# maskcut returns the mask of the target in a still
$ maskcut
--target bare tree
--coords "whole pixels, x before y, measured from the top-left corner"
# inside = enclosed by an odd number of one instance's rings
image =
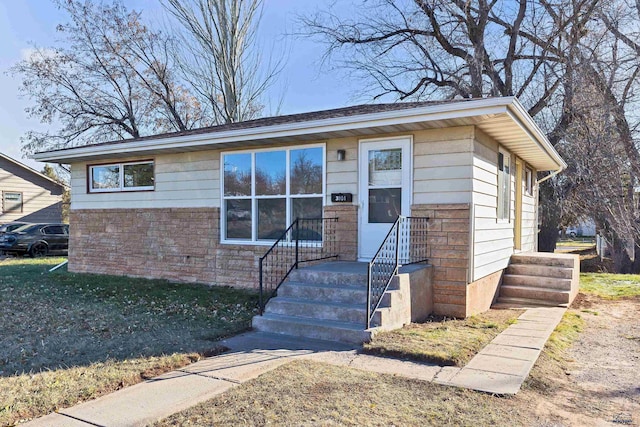
[[[58,26],[58,31],[63,37],[56,48],[35,48],[29,57],[12,67],[12,72],[22,78],[21,92],[32,100],[33,105],[27,109],[28,115],[60,128],[45,132],[29,131],[23,139],[23,149],[27,152],[81,145],[88,143],[132,137],[172,130],[183,130],[202,123],[202,114],[199,104],[178,82],[171,62],[174,55],[170,38],[158,32],[154,32],[143,24],[138,13],[128,11],[120,0],[108,5],[87,0],[56,0],[56,4],[69,14],[70,23]]]
[[[163,0],[164,6],[175,18],[182,30],[182,41],[183,49],[180,57],[182,73],[202,102],[215,123],[230,123],[255,118],[263,108],[262,99],[281,69],[281,60],[272,65],[271,59],[265,60],[256,46],[256,33],[261,18],[262,0],[194,0],[187,2],[180,0]]]
[[[387,97],[403,100],[407,99],[502,96],[516,95],[528,105],[531,114],[535,115],[552,102],[559,103],[555,97],[562,77],[558,69],[560,62],[550,49],[530,42],[522,36],[521,28],[535,29],[537,34],[544,33],[544,38],[551,38],[555,29],[547,16],[536,13],[540,6],[527,0],[511,1],[474,1],[416,0],[410,1],[376,0],[362,3],[362,14],[351,18],[341,18],[330,12],[319,12],[315,16],[302,18],[306,34],[327,43],[327,58],[350,70],[354,76],[364,78],[371,89],[367,94],[375,99]]]

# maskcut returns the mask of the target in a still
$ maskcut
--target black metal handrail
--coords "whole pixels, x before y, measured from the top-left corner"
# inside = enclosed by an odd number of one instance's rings
[[[301,263],[324,260],[338,257],[336,225],[338,218],[296,218],[290,226],[284,231],[280,237],[260,259],[259,266],[259,304],[260,314],[262,314],[267,301],[273,296],[279,287],[286,279],[293,269],[297,269]]]
[[[427,254],[427,247],[428,217],[410,217],[398,216],[372,260],[369,262],[368,275],[367,311],[366,329],[370,328],[372,319],[379,305],[393,278],[398,272],[400,266],[428,261]]]

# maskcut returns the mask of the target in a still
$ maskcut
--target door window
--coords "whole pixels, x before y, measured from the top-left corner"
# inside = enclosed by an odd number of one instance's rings
[[[393,223],[401,213],[402,199],[402,193],[401,189],[402,181],[402,149],[369,150],[368,195],[368,223]]]

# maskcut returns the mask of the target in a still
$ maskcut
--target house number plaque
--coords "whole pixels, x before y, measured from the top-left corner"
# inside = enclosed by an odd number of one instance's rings
[[[331,196],[331,201],[335,203],[351,203],[353,198],[353,197],[352,193],[332,193]]]

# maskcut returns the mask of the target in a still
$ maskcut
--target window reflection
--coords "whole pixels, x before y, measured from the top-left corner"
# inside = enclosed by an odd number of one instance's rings
[[[290,166],[291,186],[291,194],[322,194],[322,172],[323,152],[322,148],[309,148],[305,149],[291,150]]]
[[[247,196],[251,195],[251,153],[246,153],[244,154],[230,154],[224,156],[224,196]]]
[[[252,222],[251,203],[251,199],[243,199],[239,200],[226,200],[226,237],[229,239],[237,239],[250,240],[252,237],[252,232],[251,228]]]
[[[286,151],[270,151],[268,152],[260,152],[256,153],[256,195],[284,195],[286,192]]]
[[[275,240],[281,237],[287,227],[286,220],[286,199],[258,199],[258,239],[262,239]]]
[[[110,165],[108,166],[96,166],[92,167],[92,189],[110,189],[119,188],[120,185],[119,180],[119,165]]]

